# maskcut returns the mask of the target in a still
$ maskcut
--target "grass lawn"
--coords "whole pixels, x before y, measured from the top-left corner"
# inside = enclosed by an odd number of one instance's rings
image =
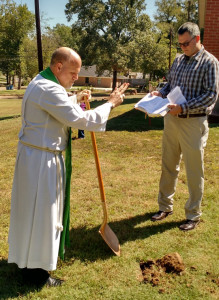
[[[205,153],[205,191],[202,208],[203,210],[202,221],[196,229],[190,232],[183,232],[178,229],[178,225],[184,220],[184,206],[188,196],[185,171],[182,163],[175,199],[174,214],[159,223],[150,222],[150,218],[157,210],[157,196],[161,165],[161,144],[163,124],[163,118],[146,119],[143,113],[133,109],[134,104],[141,96],[128,96],[124,104],[112,111],[106,133],[96,133],[97,143],[109,213],[109,225],[116,234],[120,242],[121,248],[121,257],[116,257],[97,232],[102,222],[102,209],[90,134],[85,131],[85,139],[72,141],[73,170],[71,194],[71,218],[70,231],[71,247],[67,249],[65,261],[59,261],[57,270],[52,274],[66,280],[62,287],[36,289],[21,285],[20,274],[14,264],[7,264],[8,250],[7,241],[10,211],[10,199],[16,153],[17,138],[22,118],[5,118],[3,117],[19,115],[21,100],[8,100],[7,104],[0,99],[1,124],[0,129],[1,154],[0,169],[0,299],[49,299],[114,300],[171,299],[175,300],[182,299],[219,299],[219,267],[218,263],[219,251],[218,217],[219,209],[217,204],[219,176],[218,152],[219,129],[218,124],[211,124],[210,133]],[[143,283],[141,279],[140,262],[150,259],[158,259],[169,253],[178,252],[182,258],[185,265],[185,270],[181,275],[163,274],[158,285],[154,286],[149,283]],[[102,102],[94,101],[92,107]],[[73,135],[77,135],[77,131],[73,129]]]
[[[1,99],[0,97],[0,120],[13,118],[16,117],[20,116],[21,112],[21,105],[22,99],[7,99],[5,98]]]

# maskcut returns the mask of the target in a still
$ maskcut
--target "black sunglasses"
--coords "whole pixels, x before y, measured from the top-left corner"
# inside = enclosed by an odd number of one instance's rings
[[[181,47],[185,47],[189,46],[190,42],[197,36],[194,36],[190,41],[183,43],[178,43],[178,46]]]

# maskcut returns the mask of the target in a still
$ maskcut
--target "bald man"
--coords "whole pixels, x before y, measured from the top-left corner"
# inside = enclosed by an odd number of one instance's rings
[[[65,179],[65,169],[62,152],[66,148],[69,134],[69,127],[92,131],[105,131],[106,125],[111,109],[122,103],[127,84],[123,85],[112,93],[107,102],[93,110],[83,111],[78,103],[90,97],[90,91],[84,91],[69,98],[66,90],[72,86],[77,79],[81,66],[81,58],[73,49],[62,47],[56,50],[52,56],[50,66],[35,77],[27,87],[22,104],[22,126],[20,130],[11,201],[11,213],[9,235],[9,253],[8,262],[17,264],[22,271],[24,279],[29,283],[40,284],[51,286],[61,285],[62,281],[49,275],[48,271],[52,271],[56,269],[62,226],[62,219],[64,203]]]

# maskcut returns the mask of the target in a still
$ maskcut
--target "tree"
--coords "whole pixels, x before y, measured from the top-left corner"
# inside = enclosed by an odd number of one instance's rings
[[[41,37],[42,41],[43,55],[43,60],[45,67],[49,66],[52,54],[57,47],[64,46],[73,48],[78,52],[77,46],[77,42],[76,38],[72,36],[72,31],[71,27],[62,24],[58,24],[52,29],[49,27],[45,28]],[[37,46],[36,35],[32,34],[25,37],[19,51],[20,61],[22,72],[24,79],[32,78],[38,74],[38,67]]]
[[[57,47],[65,46],[73,49],[76,51],[78,51],[79,47],[78,46],[80,43],[80,36],[77,32],[73,32],[71,27],[63,24],[56,24],[56,26],[52,28],[52,29],[48,27],[47,30],[47,34],[49,35],[52,40],[53,38],[55,42],[56,40]]]
[[[161,23],[165,23],[169,24],[173,23],[177,21],[177,17],[180,13],[181,9],[178,4],[178,1],[176,0],[158,0],[156,1],[155,2],[155,6],[157,6],[157,14],[154,16],[155,20],[160,22]]]
[[[157,27],[159,28],[161,33],[163,34],[165,33],[169,38],[170,28],[171,28],[175,37],[178,29],[181,25],[187,21],[192,21],[190,22],[198,23],[198,0],[159,0],[155,1],[155,6],[157,6],[157,12],[155,16],[153,17],[155,18]]]
[[[70,0],[66,5],[65,13],[69,22],[71,20],[73,15],[77,15],[78,19],[73,25],[74,32],[80,33],[82,37],[80,46],[79,47],[79,52],[86,65],[96,64],[99,74],[104,70],[109,70],[109,72],[113,72],[113,89],[116,87],[117,72],[125,71],[132,67],[137,67],[138,60],[136,57],[138,50],[135,46],[135,37],[136,33],[140,34],[141,28],[150,32],[151,24],[149,17],[143,13],[145,6],[145,0],[123,0],[119,1],[115,0]]]
[[[17,5],[11,0],[1,0],[0,10],[1,14],[0,19],[0,30],[1,34],[0,45],[0,68],[7,77],[7,83],[9,83],[9,74],[14,71],[16,75],[18,75],[21,79],[21,63],[19,54],[20,48],[22,44],[25,37],[33,30],[34,26],[34,15],[28,10],[27,5]]]
[[[150,78],[152,77],[154,78],[156,74],[160,77],[166,75],[166,74],[168,67],[168,47],[163,43],[158,43],[153,39],[148,39],[146,44],[141,43],[139,44],[140,60],[141,69],[144,73],[145,74],[149,73],[150,74]]]
[[[169,48],[169,67],[171,66],[173,59],[172,53],[176,52],[177,35],[177,31],[180,26],[184,23],[189,20],[189,21],[197,23],[198,21],[197,17],[198,9],[198,0],[194,0],[190,1],[186,0],[158,0],[154,2],[157,7],[157,13],[154,17],[156,21],[156,26],[158,30],[158,41],[162,43],[166,43]]]
[[[19,51],[21,68],[22,68],[22,74],[25,79],[31,78],[31,79],[37,75],[39,71],[38,69],[38,65],[37,46],[36,35],[32,35],[30,36],[26,36],[24,39]],[[45,67],[49,66],[52,54],[56,48],[60,47],[58,35],[54,36],[52,31],[48,31],[48,32],[43,33],[41,37],[42,41],[43,55],[43,60]],[[71,31],[71,28],[68,29]]]
[[[178,16],[176,25],[179,27],[185,22],[188,21],[198,24],[198,0],[178,0],[178,6],[182,7],[181,8],[180,14]]]
[[[19,50],[20,62],[22,77],[23,78],[27,80],[30,78],[32,79],[38,72],[38,62],[37,49],[37,45],[36,36],[34,35],[32,36],[26,36],[23,41],[21,45]]]

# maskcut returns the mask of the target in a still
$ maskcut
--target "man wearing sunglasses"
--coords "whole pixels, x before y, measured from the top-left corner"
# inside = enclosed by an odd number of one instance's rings
[[[151,92],[155,95],[166,97],[169,92],[178,85],[187,101],[183,105],[169,104],[169,111],[164,118],[163,146],[162,155],[162,171],[160,180],[158,200],[159,207],[159,211],[152,217],[152,221],[160,221],[173,213],[173,198],[175,193],[178,175],[180,168],[180,161],[183,155],[186,171],[189,197],[185,205],[185,210],[186,220],[178,227],[185,231],[194,229],[200,221],[201,211],[201,204],[204,188],[204,167],[203,158],[209,130],[208,125],[207,116],[212,110],[218,98],[219,88],[219,62],[213,55],[206,51],[200,41],[200,31],[198,25],[188,22],[182,25],[178,30],[178,39],[179,45],[184,53],[175,59],[172,66],[169,74],[168,83],[159,91]]]

